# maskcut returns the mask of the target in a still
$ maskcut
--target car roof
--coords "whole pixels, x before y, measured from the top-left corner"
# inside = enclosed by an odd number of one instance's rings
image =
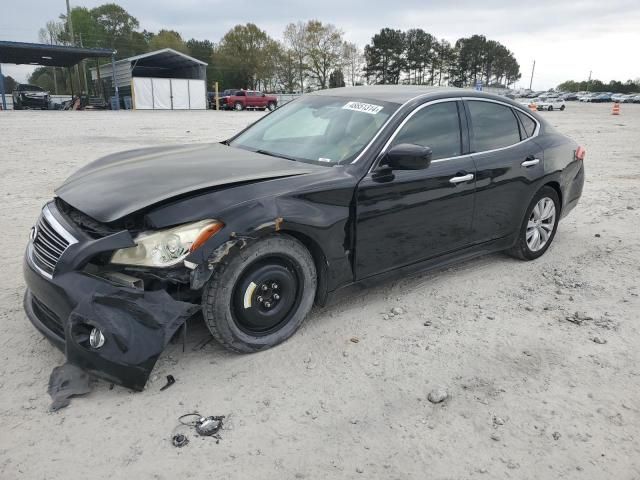
[[[350,98],[363,98],[399,104],[403,104],[418,97],[428,100],[451,97],[474,97],[491,99],[510,104],[514,106],[521,107],[521,105],[504,96],[500,96],[470,89],[447,87],[437,87],[406,85],[373,85],[369,86],[346,87],[321,90],[309,93],[309,95],[332,96]]]

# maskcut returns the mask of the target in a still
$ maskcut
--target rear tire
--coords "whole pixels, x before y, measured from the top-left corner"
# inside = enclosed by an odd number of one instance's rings
[[[269,111],[274,111],[277,107],[277,105],[273,102],[269,102],[267,107]]]
[[[565,109],[565,105],[563,105],[560,107],[560,111],[564,111]]]
[[[221,265],[203,289],[202,305],[205,322],[215,339],[228,349],[238,353],[252,353],[272,347],[290,338],[302,324],[313,304],[317,285],[316,268],[311,254],[298,240],[287,235],[272,235],[243,249],[227,263]]]
[[[554,110],[553,106],[549,106],[548,109],[548,111],[553,111]]]
[[[556,190],[548,186],[545,186],[536,193],[527,209],[521,226],[519,230],[517,242],[508,252],[510,255],[523,260],[534,260],[540,257],[547,251],[555,236],[559,222],[561,205]],[[540,243],[536,244],[535,239],[540,239]]]

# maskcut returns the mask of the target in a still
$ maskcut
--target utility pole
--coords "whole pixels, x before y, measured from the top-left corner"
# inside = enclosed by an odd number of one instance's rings
[[[529,90],[532,90],[532,84],[535,68],[535,61],[534,59],[533,63],[531,76]]]
[[[57,96],[58,94],[58,88],[56,74],[56,67],[54,66],[52,66],[53,73],[54,87],[54,91]],[[54,44],[53,39],[52,32],[50,32],[50,42],[52,46]]]
[[[82,61],[82,66],[84,81],[85,91],[86,95],[89,95],[88,82],[87,78],[86,63],[84,58]],[[79,33],[80,47],[83,47],[82,34],[82,32]]]
[[[590,90],[590,84],[592,73],[591,69],[590,71],[587,84],[587,92],[591,91]]]
[[[71,11],[70,7],[69,0],[66,0],[67,18],[67,25],[69,30],[71,41],[72,46],[76,45],[71,16]],[[79,91],[81,86],[80,82],[80,78],[78,66],[76,63],[75,68],[75,75],[77,79],[78,83]],[[70,82],[73,83],[73,80]]]

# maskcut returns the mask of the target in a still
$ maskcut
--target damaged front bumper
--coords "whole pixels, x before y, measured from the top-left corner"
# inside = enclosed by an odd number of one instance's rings
[[[70,271],[46,277],[30,257],[30,244],[24,258],[23,269],[27,288],[24,298],[25,311],[32,324],[57,347],[65,353],[68,362],[74,364],[103,379],[136,390],[142,390],[159,356],[173,335],[187,319],[199,310],[199,305],[174,300],[165,290],[146,291],[141,289],[116,285],[103,278],[80,271]],[[99,329],[105,340],[103,345],[98,348],[92,347],[89,341],[90,332],[94,328]]]

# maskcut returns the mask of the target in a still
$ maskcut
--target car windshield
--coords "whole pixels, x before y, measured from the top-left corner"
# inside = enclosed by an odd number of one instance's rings
[[[351,162],[364,148],[399,105],[382,101],[339,97],[308,95],[291,102],[268,115],[242,133],[229,143],[232,146],[288,159],[329,166]]]
[[[19,88],[20,91],[43,91],[43,89],[37,86],[31,85],[21,85]]]

